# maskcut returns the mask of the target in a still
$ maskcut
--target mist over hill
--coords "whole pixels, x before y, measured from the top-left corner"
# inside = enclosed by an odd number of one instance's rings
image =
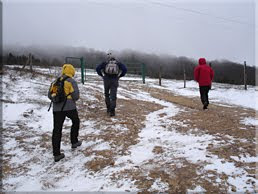
[[[83,47],[61,46],[51,45],[53,46],[24,46],[11,45],[7,46],[4,46],[3,55],[3,62],[8,65],[17,64],[24,65],[30,52],[33,56],[33,64],[46,67],[53,66],[62,66],[66,57],[73,57],[84,58],[86,67],[95,69],[96,65],[106,60],[106,52],[90,48]],[[144,52],[127,49],[128,50],[116,51],[112,51],[113,55],[120,61],[130,66],[129,64],[139,65],[144,64],[146,65],[146,75],[150,77],[157,78],[159,77],[159,72],[161,71],[162,78],[173,79],[184,79],[184,68],[185,70],[187,80],[192,80],[194,67],[198,64],[198,59],[190,58],[186,56],[177,56],[165,54],[145,53]],[[243,84],[244,75],[243,74],[244,65],[224,59],[217,59],[206,62],[211,65],[215,72],[215,76],[214,81],[224,83],[239,84]],[[255,67],[247,64],[247,85],[255,85]],[[79,68],[79,60],[73,60],[69,63],[72,63]],[[138,68],[136,73],[140,73],[140,68]]]

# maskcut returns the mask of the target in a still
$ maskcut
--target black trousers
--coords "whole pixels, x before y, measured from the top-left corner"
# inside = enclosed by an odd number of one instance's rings
[[[105,100],[106,106],[108,110],[114,111],[116,107],[117,91],[118,86],[119,86],[118,82],[118,78],[115,78],[111,79],[113,78],[108,79],[110,78],[105,78],[104,81],[104,86]]]
[[[52,139],[53,153],[54,156],[60,155],[60,148],[62,133],[62,129],[64,121],[66,117],[70,118],[72,121],[72,123],[70,135],[70,140],[72,144],[77,143],[78,141],[79,129],[80,121],[77,110],[76,109],[74,110],[53,112],[54,122],[54,127],[52,135]]]
[[[201,100],[203,105],[206,104],[208,105],[209,103],[208,95],[209,91],[211,88],[211,86],[200,86],[199,88]]]

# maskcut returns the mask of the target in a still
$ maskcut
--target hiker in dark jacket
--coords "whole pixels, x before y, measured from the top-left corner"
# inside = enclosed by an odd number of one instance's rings
[[[103,77],[104,85],[105,101],[107,109],[107,113],[108,113],[110,117],[115,116],[115,112],[117,95],[117,89],[119,85],[119,78],[120,78],[126,75],[127,69],[125,65],[119,62],[113,57],[112,56],[108,58],[108,60],[102,63],[97,66],[96,70],[99,76]]]
[[[200,58],[199,60],[199,64],[194,70],[194,78],[199,84],[200,95],[203,106],[203,109],[207,109],[207,108],[209,104],[208,94],[210,89],[211,89],[211,84],[214,76],[214,72],[211,67],[206,64],[206,59],[204,58]]]
[[[72,146],[70,147],[75,148],[81,145],[83,143],[80,141],[78,141],[79,128],[80,122],[76,106],[76,102],[79,98],[79,90],[76,82],[73,78],[75,71],[74,67],[70,64],[64,64],[62,68],[62,74],[61,79],[65,79],[64,84],[64,88],[65,96],[67,96],[67,99],[65,101],[57,103],[53,102],[53,111],[54,127],[53,131],[52,138],[53,153],[55,162],[57,162],[66,156],[64,154],[60,152],[60,148],[62,133],[62,128],[64,121],[66,117],[70,118],[72,121],[71,131],[70,135],[70,139]],[[52,96],[56,95],[54,89],[55,91],[55,89],[52,82],[48,94],[48,99],[53,100]]]

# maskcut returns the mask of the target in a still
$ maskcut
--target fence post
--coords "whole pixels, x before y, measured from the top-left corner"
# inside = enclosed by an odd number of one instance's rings
[[[82,84],[84,84],[84,61],[83,57],[80,58],[81,66],[81,76]]]
[[[143,84],[145,84],[145,65],[146,64],[142,63],[142,76]]]
[[[212,63],[210,61],[209,65],[211,69],[212,67]],[[210,89],[211,91],[212,88],[212,84],[211,82]]]
[[[87,79],[86,74],[86,61],[84,59],[84,78],[85,76],[84,80],[86,81],[86,77]]]
[[[25,68],[26,65],[30,66],[30,71],[32,72],[33,71],[32,66],[32,55],[30,52],[28,58],[22,68],[22,69],[26,69]]]
[[[246,61],[244,61],[244,87],[246,91],[247,89],[247,82],[246,84],[247,80],[246,67]]]
[[[162,75],[161,74],[162,68],[160,64],[159,66],[159,86],[161,86],[161,81]]]
[[[184,70],[183,68],[184,80],[184,88],[186,88],[186,77],[185,64],[183,66]]]
[[[33,71],[32,68],[32,54],[30,52],[29,57],[29,61],[30,69],[31,73]]]

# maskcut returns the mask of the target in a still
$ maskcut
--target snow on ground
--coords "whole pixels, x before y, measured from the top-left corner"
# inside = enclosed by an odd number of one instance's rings
[[[242,85],[225,84],[219,83],[214,82],[212,85],[212,89],[210,90],[209,95],[210,101],[221,105],[225,104],[229,104],[236,105],[253,109],[258,110],[258,104],[255,102],[258,102],[258,96],[257,92],[258,88],[257,86],[252,86],[248,85],[246,90],[244,90],[244,86]],[[183,80],[172,80],[162,79],[162,86],[157,85],[159,83],[158,79],[154,79],[146,77],[145,82],[148,86],[167,90],[172,92],[176,94],[191,97],[198,97],[200,96],[198,83],[194,81],[186,81],[186,88],[184,88],[184,84]],[[142,82],[142,77],[124,77],[120,79],[123,81],[135,81]],[[86,75],[92,76],[96,76],[98,74],[91,72]],[[223,105],[226,106],[228,105]]]
[[[254,192],[253,184],[246,184],[250,179],[257,184],[256,178],[249,177],[248,172],[234,163],[226,161],[211,153],[207,152],[207,148],[211,142],[217,147],[223,142],[215,136],[207,134],[198,135],[189,133],[185,134],[178,132],[173,126],[177,122],[170,118],[182,111],[172,103],[151,97],[149,93],[138,90],[131,91],[119,87],[118,98],[126,100],[139,100],[159,104],[162,108],[147,115],[144,123],[144,127],[140,130],[138,143],[129,147],[129,155],[116,156],[114,166],[107,167],[95,173],[86,168],[84,164],[94,159],[94,155],[85,156],[82,151],[89,148],[96,151],[108,150],[112,149],[109,143],[102,140],[84,142],[78,150],[72,151],[68,141],[63,141],[61,146],[65,153],[65,159],[58,163],[54,163],[52,155],[51,136],[53,123],[51,111],[47,112],[49,101],[46,95],[51,80],[41,76],[34,78],[24,75],[14,77],[15,73],[11,71],[3,76],[3,126],[4,130],[3,135],[3,160],[17,170],[18,174],[11,171],[3,180],[3,189],[8,191],[125,191],[138,192],[135,181],[123,176],[119,181],[113,182],[112,174],[146,164],[157,156],[152,152],[157,147],[162,147],[164,160],[168,161],[179,158],[184,158],[195,165],[201,163],[205,166],[197,173],[212,171],[229,176],[228,184],[235,187],[237,191],[245,191]],[[256,100],[255,87],[248,87],[247,91],[243,90],[238,86],[214,83],[210,94],[211,102],[222,104],[223,103],[257,109],[254,105]],[[183,88],[183,82],[174,80],[162,80],[162,86],[158,86],[157,80],[147,78],[145,83],[150,87],[165,89],[177,94],[185,96],[199,96],[198,85],[192,81],[187,81],[187,88]],[[103,85],[95,82],[88,82],[85,86],[79,85],[81,96],[91,102],[95,102],[97,99],[94,93],[88,93],[88,88],[96,92],[103,92]],[[100,133],[96,128],[97,123],[93,120],[81,120],[80,135],[96,135]],[[169,185],[159,178],[154,181],[149,190],[163,192],[168,191]],[[237,157],[232,156],[233,161],[250,162],[258,162],[257,158],[246,155]],[[257,125],[257,120],[252,117],[248,117],[241,122],[246,125]],[[65,120],[63,134],[69,137],[70,120]],[[134,84],[141,84],[139,78],[130,78],[126,77],[121,79],[121,85],[126,86],[126,80],[138,80]],[[198,185],[193,189],[188,189],[188,192],[205,192],[205,189]],[[95,73],[88,73],[89,80],[100,80]],[[43,70],[39,68],[37,70],[49,74],[48,68]],[[79,80],[81,74],[77,74],[75,79]],[[218,183],[222,181],[219,176],[216,181]],[[129,130],[121,127],[121,131]],[[230,136],[231,142],[235,139]]]
[[[248,86],[248,90],[244,90],[244,86],[242,85],[236,85],[217,83],[213,83],[212,88],[209,93],[209,97],[211,102],[214,102],[218,104],[223,103],[224,103],[241,106],[253,109],[258,110],[258,106],[257,106],[256,102],[258,102],[258,98],[257,91],[258,87],[256,86]],[[158,86],[158,82],[159,81],[150,79],[151,80],[146,81],[146,83],[153,87],[159,88],[166,89],[175,93],[179,95],[187,96],[200,97],[198,83],[194,81],[187,81],[186,84],[186,88],[184,88],[184,84],[183,80],[162,80],[162,86]]]
[[[258,120],[256,118],[249,117],[245,118],[242,122],[243,124],[248,125],[254,125],[258,126]]]

